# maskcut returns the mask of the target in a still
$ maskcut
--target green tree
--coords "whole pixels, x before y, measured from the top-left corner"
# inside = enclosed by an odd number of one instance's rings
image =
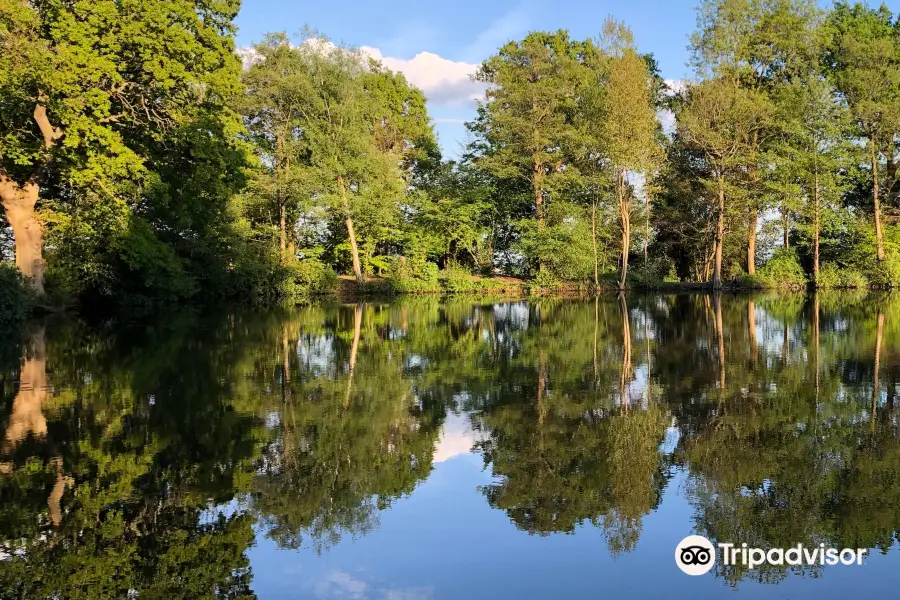
[[[288,230],[289,213],[296,220],[299,206],[304,197],[310,195],[304,184],[308,169],[304,163],[308,152],[301,134],[303,122],[305,94],[309,91],[309,75],[302,54],[291,47],[289,40],[284,34],[270,34],[265,41],[254,46],[253,64],[244,73],[242,79],[246,88],[241,107],[248,130],[262,164],[258,170],[257,184],[264,195],[272,198],[280,234],[279,241],[283,261],[287,258],[288,247],[293,245],[293,235]]]
[[[239,1],[173,0],[120,3],[110,0],[91,3],[28,2],[20,0],[4,0],[0,5],[0,45],[4,58],[0,74],[0,194],[7,218],[16,233],[17,265],[31,279],[38,295],[44,293],[43,218],[36,211],[39,201],[52,204],[53,211],[71,211],[73,199],[85,198],[125,217],[142,201],[142,190],[153,181],[153,152],[168,132],[186,124],[200,112],[213,106],[222,111],[222,100],[236,90],[239,63],[233,52],[233,19],[238,11]]]
[[[737,196],[740,190],[739,181],[747,166],[748,156],[752,156],[755,135],[764,125],[765,101],[759,94],[740,87],[733,81],[718,78],[692,86],[688,89],[686,101],[677,114],[678,122],[678,134],[685,143],[701,152],[708,166],[709,178],[704,183],[715,193],[716,211],[716,224],[713,251],[713,262],[712,285],[717,288],[722,286],[722,268],[725,233],[726,211],[729,207],[726,198]]]
[[[570,117],[576,108],[580,66],[579,56],[582,45],[570,39],[566,31],[553,33],[533,32],[519,42],[509,42],[499,49],[498,53],[482,63],[475,80],[489,84],[485,102],[479,112],[479,119],[469,127],[484,147],[477,161],[481,167],[502,178],[514,179],[528,184],[531,192],[531,208],[539,231],[544,229],[548,195],[561,186],[566,178],[573,175],[571,166],[566,165],[565,152],[577,134]]]
[[[657,141],[658,124],[651,89],[653,82],[645,60],[637,54],[632,33],[623,23],[608,19],[604,25],[599,46],[609,57],[607,83],[600,137],[603,155],[614,174],[614,186],[621,230],[621,269],[618,289],[624,289],[627,274],[631,242],[631,218],[633,209],[630,202],[629,176],[644,176],[645,182],[659,161],[660,153]]]
[[[827,34],[829,38],[824,60],[829,78],[848,106],[855,125],[855,133],[865,140],[870,168],[877,260],[885,261],[884,229],[882,215],[882,199],[893,201],[898,181],[898,160],[895,139],[900,128],[900,58],[898,54],[897,31],[890,11],[884,4],[875,10],[859,3],[852,5],[842,1],[837,3],[827,19]]]

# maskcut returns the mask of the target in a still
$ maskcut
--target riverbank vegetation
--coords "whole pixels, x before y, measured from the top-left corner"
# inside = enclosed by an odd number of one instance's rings
[[[132,2],[54,3],[0,0],[0,251],[22,271],[43,306],[147,304],[193,299],[290,300],[338,289],[341,273],[370,288],[381,285],[392,293],[495,291],[520,278],[534,290],[573,285],[595,290],[701,283],[714,287],[892,287],[900,282],[897,138],[900,133],[900,25],[890,10],[840,2],[824,11],[812,0],[701,0],[691,46],[692,81],[664,81],[652,56],[640,51],[628,26],[610,17],[590,40],[573,39],[566,31],[533,33],[503,45],[472,74],[487,90],[469,127],[469,144],[457,158],[442,157],[423,93],[360,50],[336,45],[317,32],[276,33],[238,54],[234,39],[239,0],[144,0]]]

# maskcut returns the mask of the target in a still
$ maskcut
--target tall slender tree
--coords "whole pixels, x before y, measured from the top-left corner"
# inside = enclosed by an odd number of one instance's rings
[[[621,268],[618,289],[625,289],[631,241],[632,192],[633,186],[629,185],[628,177],[643,176],[644,180],[660,159],[661,154],[656,135],[658,126],[651,88],[653,82],[645,60],[637,54],[632,32],[625,25],[610,18],[605,22],[599,46],[609,56],[606,101],[606,106],[601,123],[601,138],[604,154],[614,175],[614,186],[621,230]]]

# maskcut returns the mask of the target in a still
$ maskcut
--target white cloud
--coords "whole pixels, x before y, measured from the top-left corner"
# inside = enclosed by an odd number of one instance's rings
[[[475,100],[482,98],[484,94],[485,84],[471,81],[471,77],[477,69],[478,65],[459,61],[453,61],[427,51],[420,52],[411,59],[400,59],[383,55],[379,49],[365,46],[361,50],[382,63],[386,68],[402,73],[411,84],[421,89],[432,105],[448,107],[474,104]]]
[[[422,90],[432,107],[474,107],[475,101],[483,98],[486,84],[472,81],[471,77],[476,71],[479,65],[458,61],[453,61],[427,51],[420,52],[410,59],[402,59],[384,55],[380,49],[363,45],[359,50],[379,61],[387,68],[393,71],[402,73],[412,85]],[[246,70],[262,59],[254,48],[240,48],[236,50]],[[309,39],[304,44],[313,43]],[[335,47],[328,41],[328,46]]]

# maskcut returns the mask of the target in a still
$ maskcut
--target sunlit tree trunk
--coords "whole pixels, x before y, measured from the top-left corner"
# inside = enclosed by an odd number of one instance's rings
[[[756,248],[758,217],[758,210],[754,207],[750,207],[749,210],[748,237],[747,256],[747,273],[754,276],[756,270],[755,265]]]
[[[616,191],[618,203],[621,228],[621,273],[619,283],[619,290],[625,289],[625,285],[627,274],[631,235],[630,221],[631,215],[631,208],[626,188],[625,169],[618,169],[616,176]]]
[[[543,167],[537,159],[534,159],[533,164],[532,187],[533,192],[538,229],[543,231],[545,224],[543,198]]]
[[[718,201],[717,222],[715,240],[715,248],[714,269],[712,282],[714,290],[722,288],[722,266],[723,254],[724,232],[725,206],[725,188],[724,175],[718,174]]]
[[[885,253],[883,241],[883,235],[881,215],[880,198],[878,170],[878,162],[874,139],[870,139],[871,161],[873,180],[874,221],[875,225],[877,259],[882,262],[885,258]]]
[[[789,237],[790,227],[790,220],[788,208],[784,205],[782,205],[781,210],[782,223],[783,235],[783,245],[786,249],[790,247],[790,241]]]
[[[351,253],[354,275],[357,282],[360,285],[364,283],[364,279],[362,271],[356,235],[353,223],[345,182],[342,176],[338,176],[338,183],[342,199],[342,202],[345,214],[345,223],[351,248]]]
[[[39,296],[44,294],[44,264],[42,256],[43,228],[36,215],[35,209],[39,196],[39,186],[34,179],[24,184],[19,185],[0,171],[0,199],[8,221],[14,232],[16,265],[23,274],[30,279],[34,291]]]

